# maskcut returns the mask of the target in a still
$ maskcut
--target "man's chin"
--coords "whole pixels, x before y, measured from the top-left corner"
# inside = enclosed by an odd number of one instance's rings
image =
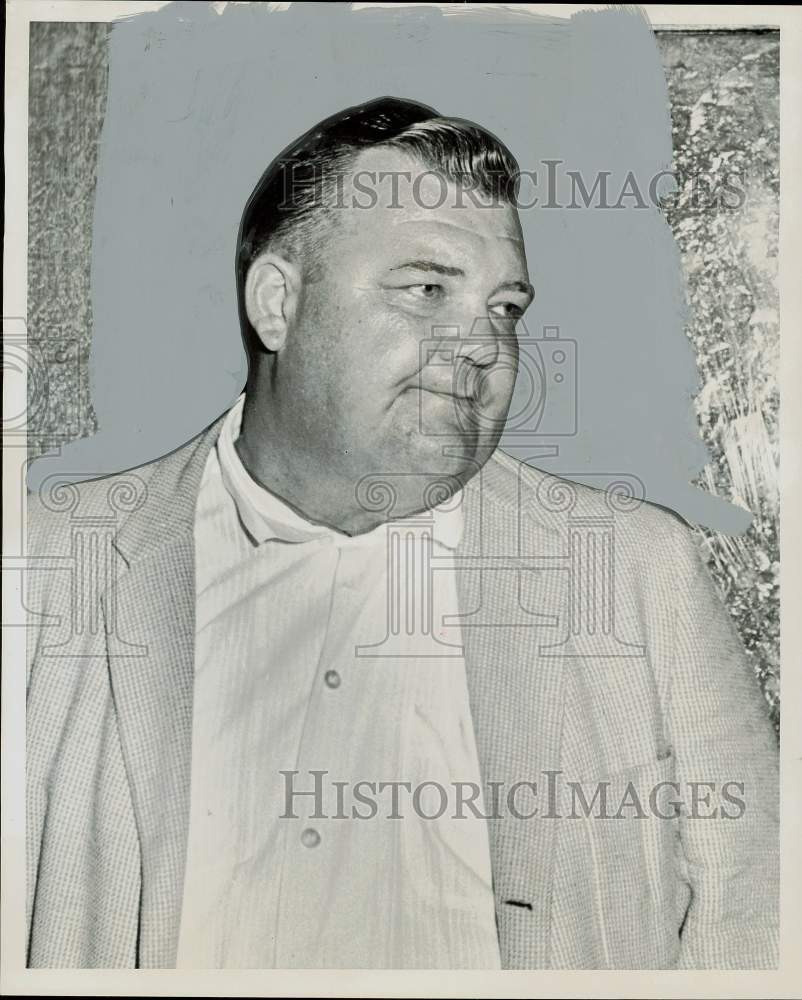
[[[501,435],[453,433],[448,435],[434,436],[419,434],[415,435],[414,448],[407,450],[405,464],[410,472],[439,474],[458,477],[463,484],[480,470],[490,457],[497,447]]]

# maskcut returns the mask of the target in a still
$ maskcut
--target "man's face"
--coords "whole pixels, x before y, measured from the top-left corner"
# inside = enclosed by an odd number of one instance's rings
[[[492,203],[484,196],[463,192],[429,173],[424,166],[397,150],[375,149],[361,153],[344,185],[341,213],[326,240],[319,279],[303,284],[287,345],[279,364],[280,378],[291,376],[294,403],[298,403],[306,444],[353,479],[380,473],[440,473],[469,478],[496,448],[512,396],[518,355],[515,325],[532,298],[517,212],[510,205]],[[372,194],[360,193],[352,183],[356,177]],[[377,199],[372,207],[356,208],[349,203],[355,196],[364,206]]]

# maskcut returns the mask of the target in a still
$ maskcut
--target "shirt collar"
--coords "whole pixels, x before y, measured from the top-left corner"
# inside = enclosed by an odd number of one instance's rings
[[[322,538],[329,539],[339,546],[360,547],[386,538],[387,524],[383,523],[370,531],[356,536],[351,536],[330,527],[309,521],[277,496],[257,483],[246,470],[234,446],[240,432],[245,395],[243,392],[231,408],[222,425],[216,446],[223,484],[235,503],[240,520],[249,534],[258,545],[273,538],[296,544]],[[451,550],[456,548],[461,540],[463,528],[462,495],[461,489],[445,503],[430,509],[433,540]],[[406,525],[418,529],[428,524],[424,515],[416,515],[397,521],[391,521],[390,525]]]

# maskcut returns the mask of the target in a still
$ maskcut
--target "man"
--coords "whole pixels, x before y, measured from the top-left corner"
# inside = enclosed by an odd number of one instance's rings
[[[383,99],[337,114],[301,137],[267,169],[244,210],[237,259],[240,318],[251,365],[243,397],[192,442],[141,470],[47,493],[29,503],[29,555],[49,557],[50,573],[31,573],[28,733],[29,962],[31,966],[144,967],[749,968],[776,965],[778,873],[776,746],[765,707],[725,610],[711,587],[687,526],[667,512],[554,479],[495,450],[512,395],[517,357],[516,327],[532,297],[515,203],[516,163],[507,149],[486,131],[409,101]],[[577,526],[612,521],[615,541],[577,549]],[[605,588],[591,622],[583,601],[600,578]],[[95,580],[96,600],[78,585]],[[109,509],[126,515],[109,529]]]

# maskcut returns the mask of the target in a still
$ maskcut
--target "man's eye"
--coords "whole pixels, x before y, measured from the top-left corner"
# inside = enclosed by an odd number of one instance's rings
[[[405,291],[409,294],[416,298],[427,301],[431,301],[435,300],[441,296],[443,292],[443,287],[438,284],[415,284],[417,285],[406,286]]]
[[[524,309],[512,302],[495,303],[489,307],[491,315],[498,318],[509,320],[515,320],[520,319],[523,315]]]

